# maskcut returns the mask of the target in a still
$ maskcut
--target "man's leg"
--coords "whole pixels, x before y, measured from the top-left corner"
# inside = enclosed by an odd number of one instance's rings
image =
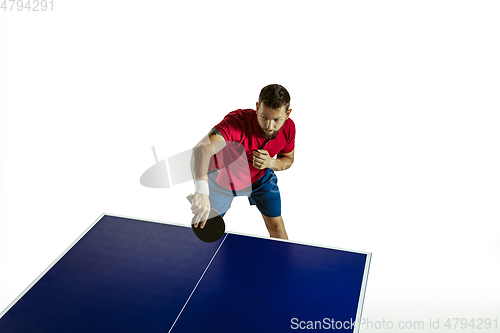
[[[279,188],[277,184],[277,178],[273,170],[267,168],[265,175],[252,184],[252,192],[249,198],[250,205],[256,205],[260,212],[264,220],[266,226],[271,237],[284,239],[288,239],[288,236],[286,232],[281,214],[281,200]]]
[[[262,214],[265,224],[269,232],[271,238],[272,237],[276,238],[287,239],[288,241],[288,237],[285,229],[284,224],[282,217],[283,216],[273,217],[269,217]]]

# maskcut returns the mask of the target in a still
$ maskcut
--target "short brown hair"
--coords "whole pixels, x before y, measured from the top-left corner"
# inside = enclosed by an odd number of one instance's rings
[[[268,107],[272,109],[279,109],[285,105],[285,111],[288,111],[290,104],[290,96],[287,90],[282,86],[278,84],[272,84],[263,88],[260,93],[259,98],[259,104],[264,103]]]

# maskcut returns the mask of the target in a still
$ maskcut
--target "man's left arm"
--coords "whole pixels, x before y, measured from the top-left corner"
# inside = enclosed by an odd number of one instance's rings
[[[286,170],[291,167],[294,161],[294,150],[288,153],[283,153],[281,152],[277,154],[276,159],[271,157],[266,150],[259,149],[252,152],[253,156],[253,166],[258,169],[262,169],[269,168],[275,171],[281,171]]]

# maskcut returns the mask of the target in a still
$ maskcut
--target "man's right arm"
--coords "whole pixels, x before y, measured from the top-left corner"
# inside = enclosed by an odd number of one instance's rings
[[[226,143],[225,140],[220,131],[214,128],[210,132],[210,133],[203,138],[193,149],[193,153],[191,163],[191,168],[194,181],[201,180],[207,181],[207,175],[211,156],[215,154],[225,147]]]
[[[226,142],[220,131],[214,128],[194,147],[191,162],[191,169],[194,181],[203,181],[207,182],[208,178],[207,175],[211,156],[215,154],[225,147]],[[197,215],[194,225],[196,227],[198,226],[198,222],[202,221],[201,228],[203,228],[210,212],[210,204],[208,195],[200,193],[195,193],[192,202],[192,212]]]

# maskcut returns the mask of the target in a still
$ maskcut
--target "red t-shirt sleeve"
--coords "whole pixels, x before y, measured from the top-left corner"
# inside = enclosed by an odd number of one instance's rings
[[[286,125],[288,130],[284,132],[287,144],[286,145],[282,150],[281,152],[284,153],[289,153],[293,151],[295,146],[295,138],[296,130],[294,122],[290,118],[286,121],[290,123]]]
[[[242,121],[241,117],[237,111],[233,111],[226,115],[222,121],[213,128],[219,130],[222,134],[226,142],[240,142],[242,137],[243,130],[242,125]]]

